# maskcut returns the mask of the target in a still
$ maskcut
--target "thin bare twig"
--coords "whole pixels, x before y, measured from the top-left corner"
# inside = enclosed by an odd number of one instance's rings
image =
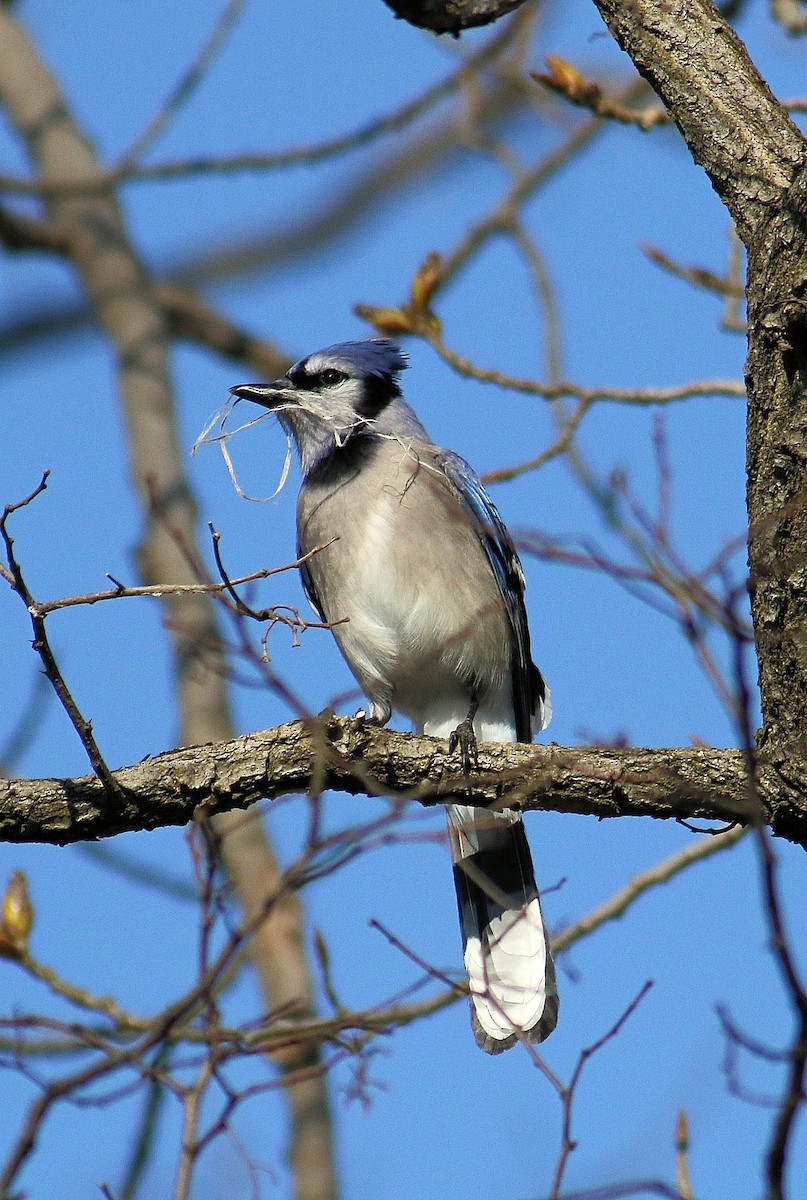
[[[651,889],[669,881],[676,875],[695,863],[706,859],[733,846],[748,832],[741,825],[712,836],[704,836],[697,842],[675,853],[646,871],[632,877],[626,885],[601,905],[573,924],[562,930],[552,940],[553,949],[559,953],[611,920],[620,919],[639,896]]]
[[[785,1064],[790,1060],[787,1051],[776,1050],[742,1032],[731,1018],[725,1005],[718,1005],[716,1011],[722,1027],[725,1039],[723,1061],[722,1065],[729,1091],[744,1102],[768,1109],[775,1109],[778,1104],[778,1098],[771,1094],[764,1094],[749,1088],[741,1082],[739,1071],[739,1050],[744,1050],[755,1058],[770,1064]]]
[[[570,101],[576,106],[587,110],[600,119],[633,126],[644,132],[672,123],[672,116],[664,105],[655,103],[636,108],[620,99],[606,96],[598,82],[584,78],[579,71],[567,61],[554,54],[546,54],[546,60],[549,70],[545,72],[530,72],[531,79]],[[772,9],[791,14],[798,13],[799,28],[787,30],[791,32],[804,32],[807,28],[807,17],[799,6],[799,0],[772,0]],[[786,112],[795,113],[806,111],[807,103],[802,97],[779,101]]]
[[[303,558],[274,568],[262,568],[227,582],[204,582],[185,584],[126,585],[107,575],[115,584],[113,588],[65,597],[45,602],[33,602],[36,615],[44,617],[55,611],[77,606],[90,605],[109,600],[138,597],[162,598],[169,595],[178,596],[200,594],[216,595],[229,590],[230,586],[237,586],[262,580],[299,567]]]
[[[438,980],[459,995],[467,995],[468,991],[467,984],[460,983],[450,978],[446,973],[442,972],[424,959],[392,933],[383,923],[374,918],[369,921],[370,927],[377,930],[398,950],[422,970],[427,976]]]
[[[531,78],[578,106],[586,109],[597,117],[635,126],[646,132],[660,125],[670,124],[671,118],[664,105],[650,104],[638,109],[604,95],[600,85],[583,77],[570,63],[554,54],[546,54],[546,61],[549,69],[547,73],[531,72]]]
[[[225,590],[240,614],[260,622],[270,621],[270,626],[279,622],[288,625],[292,630],[297,644],[297,632],[308,628],[331,629],[335,625],[342,624],[348,618],[341,618],[335,622],[309,621],[302,618],[297,610],[292,610],[292,617],[287,616],[276,607],[261,609],[255,609],[246,603],[235,590],[236,585],[245,580],[232,580],[227,573],[222,561],[220,551],[221,535],[209,521],[208,526],[210,532],[216,564],[222,581],[218,588]],[[334,538],[320,546],[315,547],[288,566],[274,569],[271,573],[291,567],[299,567],[333,543],[338,538]]]
[[[696,397],[717,396],[745,398],[745,385],[739,380],[698,380],[677,387],[637,389],[603,388],[589,388],[567,381],[552,384],[515,376],[493,369],[480,367],[464,356],[451,349],[434,329],[417,330],[445,362],[463,376],[523,394],[536,396],[549,400],[556,400],[573,397],[593,403],[605,401],[640,406],[660,405]]]
[[[805,1075],[807,1071],[807,996],[796,966],[785,929],[777,880],[777,862],[766,831],[760,827],[755,833],[762,869],[763,891],[772,937],[772,949],[784,979],[796,1020],[796,1029],[788,1054],[789,1063],[784,1094],[781,1100],[767,1156],[767,1168],[768,1200],[785,1200],[785,1172],[788,1160],[788,1149],[795,1127],[796,1118],[805,1101]]]
[[[119,785],[105,762],[93,735],[91,723],[84,718],[70,692],[56,661],[47,635],[44,617],[38,612],[36,603],[28,587],[14,551],[14,542],[8,531],[8,521],[11,515],[30,504],[46,490],[49,471],[45,471],[38,486],[22,501],[7,504],[0,519],[0,534],[5,545],[8,577],[13,589],[24,603],[30,616],[34,637],[32,645],[42,662],[45,673],[76,731],[96,774],[102,783],[108,799],[116,802],[120,796]]]
[[[0,172],[0,189],[17,194],[64,198],[79,195],[89,195],[115,187],[122,183],[180,179],[203,175],[277,170],[300,165],[312,165],[364,147],[382,136],[403,130],[443,99],[462,87],[500,54],[517,33],[518,25],[510,23],[447,77],[391,113],[376,118],[355,129],[313,145],[292,147],[276,152],[211,156],[139,166],[130,161],[135,147],[129,150],[119,164],[84,179],[69,178],[40,180],[25,179]]]
[[[159,1120],[165,1101],[167,1093],[164,1082],[156,1076],[147,1082],[147,1091],[137,1131],[132,1146],[120,1191],[119,1200],[134,1200],[153,1153]],[[157,1049],[154,1061],[157,1067],[167,1067],[170,1061],[170,1047],[167,1043]]]
[[[588,118],[568,134],[563,141],[517,178],[506,195],[493,210],[474,224],[462,237],[452,251],[443,257],[442,285],[451,280],[471,261],[478,250],[497,234],[510,228],[526,202],[559,173],[584,147],[605,129],[604,122],[596,118]],[[646,91],[646,85],[641,82],[629,86],[621,96],[626,102]]]
[[[577,1145],[572,1136],[572,1114],[575,1095],[584,1069],[590,1058],[617,1036],[629,1018],[633,1014],[652,986],[652,981],[647,981],[610,1029],[592,1044],[581,1051],[570,1081],[561,1091],[561,1099],[563,1107],[562,1143],[548,1200],[558,1200],[563,1177],[570,1155]]]
[[[126,172],[134,168],[139,158],[162,134],[171,120],[175,119],[179,111],[202,81],[204,74],[209,68],[241,14],[247,0],[229,0],[200,50],[154,116],[121,157],[116,170]]]
[[[646,244],[641,247],[650,260],[669,273],[690,283],[695,286],[735,301],[745,297],[745,287],[733,277],[724,277],[702,267],[692,265],[684,266],[653,245]]]
[[[763,824],[758,824],[754,831],[762,879],[762,892],[771,940],[771,950],[783,979],[794,1015],[796,1027],[788,1052],[788,1067],[784,1093],[780,1101],[766,1157],[767,1200],[786,1200],[785,1174],[788,1163],[788,1153],[798,1114],[805,1102],[805,1078],[807,1074],[807,997],[786,930],[779,891],[777,858],[770,843],[769,835]],[[736,687],[736,705],[732,711],[746,762],[751,790],[761,809],[759,757],[752,722],[752,695],[748,675],[746,645],[737,631],[732,642]],[[726,610],[735,614],[740,598],[739,588],[729,598]]]

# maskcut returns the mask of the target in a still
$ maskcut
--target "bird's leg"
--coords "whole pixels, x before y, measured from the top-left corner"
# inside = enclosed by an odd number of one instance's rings
[[[451,734],[449,738],[449,753],[459,750],[464,771],[466,775],[470,775],[472,764],[478,767],[478,753],[477,742],[473,726],[473,721],[479,707],[479,702],[477,696],[472,694],[468,713],[466,717]]]

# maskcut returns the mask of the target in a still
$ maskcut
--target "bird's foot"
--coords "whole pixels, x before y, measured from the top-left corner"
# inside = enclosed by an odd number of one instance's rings
[[[472,766],[478,767],[478,750],[477,741],[473,726],[473,717],[470,713],[449,736],[449,754],[459,750],[464,773],[470,775]]]

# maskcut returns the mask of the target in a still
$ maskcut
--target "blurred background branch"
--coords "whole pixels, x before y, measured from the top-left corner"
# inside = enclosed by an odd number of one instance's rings
[[[800,33],[799,6],[689,5],[601,0],[600,12],[645,79],[619,55],[590,4],[407,4],[405,17],[451,33],[516,9],[487,32],[436,40],[394,20],[378,0],[283,15],[233,0],[191,11],[85,7],[60,24],[34,0],[24,11],[0,5],[0,98],[3,104],[0,240],[7,251],[0,342],[4,371],[4,505],[25,496],[51,466],[48,495],[10,518],[3,614],[7,705],[0,785],[6,875],[0,942],[12,1006],[0,1020],[0,1067],[8,1084],[5,1193],[97,1188],[108,1197],[290,1194],[354,1199],[471,1194],[494,1181],[501,1194],[756,1196],[762,1163],[766,1200],[778,1200],[804,1176],[802,923],[797,918],[805,829],[803,580],[804,560],[803,170],[802,81],[783,38]],[[325,631],[307,620],[292,564],[293,487],[262,506],[283,455],[270,421],[227,442],[238,494],[214,454],[186,454],[240,373],[275,379],[303,351],[367,331],[353,310],[412,352],[405,390],[439,443],[455,446],[484,472],[525,559],[535,654],[557,698],[552,747],[485,747],[467,801],[531,807],[563,987],[561,1026],[540,1057],[525,1046],[493,1072],[475,1061],[456,999],[464,989],[434,861],[442,837],[431,817],[458,772],[444,745],[309,711],[360,703]],[[116,789],[105,797],[47,683],[32,685],[30,616],[46,621],[51,655]],[[749,333],[751,580],[745,562],[743,377],[737,331]],[[479,1097],[489,1113],[518,1113],[479,1154]],[[221,571],[196,527],[199,510],[223,533]],[[743,1080],[718,1060],[726,1040],[743,1050]],[[760,651],[764,721],[751,683],[755,632]],[[61,852],[52,845],[116,833],[117,842]],[[742,1094],[772,1099],[769,1115],[733,1102]],[[729,994],[736,1017],[715,1026],[713,1008]],[[747,40],[783,106],[760,78],[734,28]],[[131,586],[133,556],[154,600]],[[548,1136],[546,1094],[562,1128]],[[779,833],[775,859],[759,827]],[[667,821],[602,821],[631,813]],[[184,841],[167,827],[192,821]]]

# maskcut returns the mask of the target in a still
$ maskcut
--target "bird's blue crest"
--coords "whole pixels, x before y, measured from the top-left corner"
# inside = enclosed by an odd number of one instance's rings
[[[299,366],[308,374],[314,374],[326,368],[342,369],[350,376],[373,376],[394,379],[400,371],[408,367],[408,357],[397,344],[385,338],[367,340],[338,343],[312,353],[295,365],[290,374]]]

